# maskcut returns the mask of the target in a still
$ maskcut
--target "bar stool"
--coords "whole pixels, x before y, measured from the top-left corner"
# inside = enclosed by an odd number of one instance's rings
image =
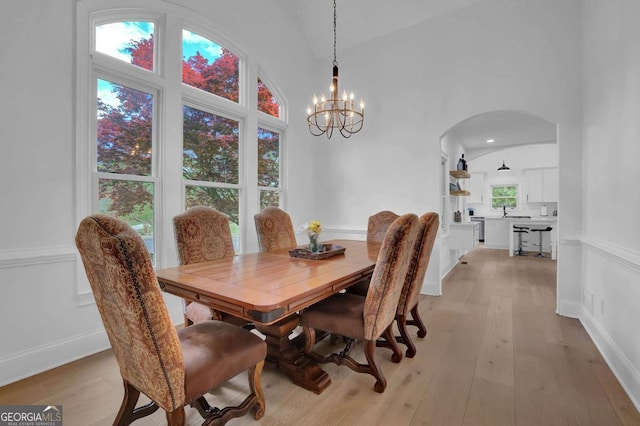
[[[543,257],[541,258],[547,257],[543,255],[542,240],[542,233],[551,231],[554,228],[550,227],[545,227],[547,228],[531,229],[531,232],[539,232],[539,244],[533,244],[535,245],[539,245],[539,251],[536,257]]]
[[[522,242],[523,244],[522,235],[524,233],[528,233],[529,228],[528,227],[516,226],[514,224],[513,228],[513,232],[518,234],[518,250],[517,250],[513,253],[518,256],[526,256],[525,252],[523,250]]]

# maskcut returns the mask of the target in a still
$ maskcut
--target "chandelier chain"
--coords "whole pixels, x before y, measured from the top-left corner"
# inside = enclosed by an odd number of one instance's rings
[[[338,65],[336,51],[336,42],[337,38],[336,33],[337,21],[336,4],[336,0],[334,0],[334,7],[333,28],[334,32],[333,55],[333,65],[336,66]]]

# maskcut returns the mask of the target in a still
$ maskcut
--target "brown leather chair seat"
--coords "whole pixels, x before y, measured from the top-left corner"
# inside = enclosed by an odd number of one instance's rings
[[[313,328],[350,337],[361,340],[365,339],[364,332],[364,314],[365,298],[361,296],[347,293],[338,293],[330,298],[317,303],[305,310],[302,324],[313,324]]]
[[[185,369],[185,401],[192,401],[209,391],[211,383],[222,383],[246,370],[246,365],[254,365],[265,359],[267,350],[263,341],[257,335],[247,332],[239,333],[237,326],[219,321],[204,321],[184,328],[178,331],[178,335],[183,353],[183,357]]]

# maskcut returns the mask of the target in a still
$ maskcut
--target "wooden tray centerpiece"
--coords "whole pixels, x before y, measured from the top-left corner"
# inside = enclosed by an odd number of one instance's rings
[[[319,250],[318,252],[313,252],[306,248],[296,248],[289,251],[291,257],[308,259],[317,260],[323,259],[342,254],[345,252],[346,248],[340,245],[320,243],[318,246]]]

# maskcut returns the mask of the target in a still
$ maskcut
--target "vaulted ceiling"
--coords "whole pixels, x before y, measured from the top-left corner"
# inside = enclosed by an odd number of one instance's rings
[[[355,46],[415,25],[441,15],[446,14],[476,3],[480,0],[337,0],[337,40],[338,50]],[[301,23],[312,52],[316,59],[333,55],[333,0],[289,0],[290,4]]]
[[[454,12],[483,0],[337,0],[337,41],[338,57],[340,50],[354,47],[443,15]],[[516,145],[556,142],[556,128],[554,124],[535,116],[517,111],[494,111],[472,117],[458,124],[450,130],[468,153],[478,155]],[[314,57],[319,59],[333,56],[333,0],[289,0],[294,14],[300,22],[308,44]],[[485,142],[488,138],[496,139],[492,145]]]

